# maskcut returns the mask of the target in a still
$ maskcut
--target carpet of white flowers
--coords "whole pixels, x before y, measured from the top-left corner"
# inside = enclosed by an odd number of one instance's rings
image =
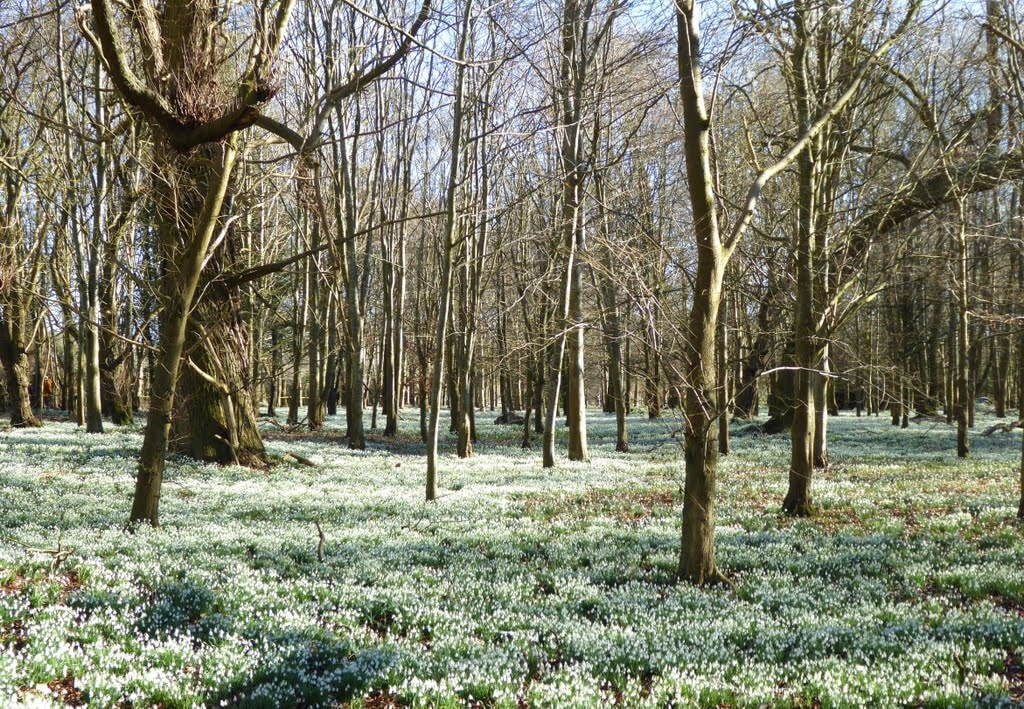
[[[817,517],[793,521],[777,512],[785,489],[788,438],[760,436],[743,424],[734,425],[734,453],[721,462],[717,540],[720,563],[735,585],[704,590],[675,584],[681,466],[674,419],[630,418],[633,452],[614,453],[613,421],[591,413],[591,462],[541,469],[538,451],[518,447],[519,429],[488,424],[493,414],[481,413],[480,440],[474,459],[442,458],[440,500],[423,503],[424,455],[416,436],[415,412],[410,412],[397,443],[372,434],[367,452],[347,451],[334,418],[324,435],[268,435],[268,448],[279,461],[268,473],[175,460],[168,465],[160,529],[124,530],[140,436],[136,429],[91,436],[66,423],[0,432],[0,705],[243,706],[744,706],[1015,705],[1024,693],[1024,530],[1014,519],[1021,432],[976,436],[970,461],[955,461],[953,429],[935,422],[893,429],[885,418],[832,418],[832,466],[814,481]],[[285,455],[291,451],[317,464],[310,468]]]

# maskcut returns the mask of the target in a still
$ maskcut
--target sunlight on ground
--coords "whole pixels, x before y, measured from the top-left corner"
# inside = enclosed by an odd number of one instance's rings
[[[0,435],[0,705],[35,702],[184,706],[225,702],[254,706],[355,704],[596,706],[618,701],[629,705],[890,704],[1001,702],[1022,693],[1020,658],[1024,651],[1024,533],[1014,520],[1020,432],[975,438],[971,460],[956,462],[952,428],[931,423],[894,430],[885,418],[840,417],[831,421],[832,467],[814,480],[818,517],[794,522],[778,513],[785,486],[788,438],[755,435],[745,423],[733,426],[735,453],[722,461],[718,537],[720,561],[736,588],[700,590],[674,584],[681,465],[674,420],[631,417],[632,453],[614,453],[614,420],[591,412],[591,464],[560,463],[553,471],[540,468],[539,451],[518,448],[519,429],[489,425],[495,415],[482,412],[478,456],[465,462],[446,454],[441,463],[441,497],[435,505],[423,503],[424,458],[409,411],[398,443],[372,435],[367,452],[351,452],[334,436],[268,434],[271,454],[300,453],[318,467],[282,462],[267,473],[176,461],[170,465],[162,499],[163,529],[124,533],[139,437],[135,431],[90,436],[65,423]]]

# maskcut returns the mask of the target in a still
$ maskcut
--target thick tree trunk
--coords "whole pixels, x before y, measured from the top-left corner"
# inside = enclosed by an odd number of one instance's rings
[[[791,369],[785,369],[772,374],[769,382],[768,399],[768,411],[769,417],[763,426],[764,432],[770,434],[779,434],[791,430],[795,409],[796,387],[796,379],[795,372]],[[780,362],[782,366],[792,368],[797,363],[792,341],[790,338],[789,346],[783,354]]]
[[[211,283],[203,291],[202,300],[193,307],[186,334],[183,368],[177,383],[171,439],[172,449],[198,460],[223,464],[238,464],[259,468],[266,467],[268,460],[258,428],[256,403],[253,398],[254,384],[248,378],[249,369],[246,365],[249,332],[241,314],[240,293],[235,289],[227,290]]]
[[[682,0],[676,5],[678,65],[683,110],[685,159],[697,251],[697,264],[694,282],[694,294],[688,320],[684,433],[685,472],[681,538],[678,572],[681,578],[696,584],[716,583],[724,578],[716,566],[714,540],[717,460],[718,452],[714,419],[718,402],[715,366],[715,342],[723,276],[728,260],[727,247],[723,245],[719,231],[710,154],[710,120],[705,104],[700,69],[700,38],[699,17],[694,0]]]
[[[457,440],[457,454],[459,458],[467,458],[473,455],[472,415],[474,410],[473,391],[471,377],[472,361],[471,356],[466,353],[467,346],[462,344],[460,356],[466,359],[455,364],[453,373],[456,378],[455,394],[459,402],[457,409],[453,407],[453,416],[457,416],[456,426]]]
[[[91,322],[85,323],[83,327],[85,362],[85,374],[84,378],[85,392],[84,404],[85,408],[86,431],[90,433],[103,433],[101,384],[100,347],[99,329],[95,323],[98,318],[98,309],[95,305],[95,298],[91,293],[94,289],[95,284],[87,284],[86,289],[89,293],[86,297],[86,320]]]
[[[363,417],[364,371],[362,360],[362,337],[363,329],[361,316],[349,321],[348,338],[346,344],[347,364],[346,368],[347,380],[345,393],[348,448],[360,450],[365,449],[365,435]]]
[[[783,512],[794,515],[808,515],[811,511],[811,481],[814,464],[815,413],[814,372],[820,361],[814,312],[816,234],[815,195],[817,173],[814,156],[810,147],[798,156],[798,217],[795,264],[796,274],[796,298],[794,318],[795,364],[795,403],[791,433],[791,454],[788,490],[782,505]],[[804,9],[798,9],[795,15],[797,26],[792,62],[798,116],[803,132],[810,126],[810,94],[806,75],[807,32],[804,22]]]
[[[100,372],[101,396],[103,414],[109,417],[114,425],[121,426],[128,425],[133,422],[133,414],[130,396],[130,392],[125,392],[125,383],[119,380],[124,363],[114,364],[108,360],[103,365]]]
[[[30,369],[28,356],[22,345],[18,344],[19,336],[11,337],[8,322],[1,322],[0,327],[0,351],[6,376],[7,396],[10,409],[10,421],[12,427],[37,427],[42,425],[32,410],[29,393],[30,377]]]
[[[789,514],[801,516],[810,514],[812,508],[811,493],[811,483],[813,466],[814,410],[814,398],[811,383],[811,373],[805,370],[801,370],[796,373],[797,392],[796,403],[791,431],[791,455],[788,490],[782,505],[783,511]]]
[[[69,325],[66,325],[63,334],[63,344],[64,348],[63,355],[62,408],[73,418],[76,408],[76,397],[77,389],[76,380],[77,340]],[[71,323],[71,307],[64,309],[65,323]]]
[[[151,384],[149,407],[130,518],[132,522],[144,521],[154,526],[159,524],[159,503],[166,456],[169,447],[171,420],[176,385],[186,338],[186,328],[207,251],[218,223],[236,158],[233,138],[226,143],[200,148],[187,155],[178,153],[167,146],[159,146],[162,168],[153,182],[156,195],[159,257],[163,263],[159,285],[161,335]]]

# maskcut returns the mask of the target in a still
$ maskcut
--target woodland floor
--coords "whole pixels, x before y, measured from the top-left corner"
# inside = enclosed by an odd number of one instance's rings
[[[65,423],[0,433],[0,704],[319,706],[350,703],[355,706],[679,706],[1017,705],[1024,697],[1024,530],[1014,519],[1021,432],[974,438],[972,458],[957,462],[952,428],[932,423],[894,430],[885,418],[840,417],[831,421],[832,466],[814,481],[818,517],[792,521],[778,512],[785,485],[788,440],[733,427],[735,452],[722,462],[717,541],[721,565],[736,586],[703,590],[675,584],[681,466],[674,419],[630,418],[634,452],[615,454],[611,418],[591,412],[591,462],[542,470],[538,452],[518,448],[518,428],[491,426],[494,414],[482,412],[478,455],[467,462],[445,455],[441,465],[442,496],[435,505],[421,502],[425,462],[412,411],[396,443],[372,434],[367,452],[350,452],[339,443],[338,418],[324,435],[289,436],[267,430],[272,454],[299,453],[317,466],[281,461],[268,473],[175,460],[168,468],[161,529],[124,532],[140,435],[137,428],[90,436]]]

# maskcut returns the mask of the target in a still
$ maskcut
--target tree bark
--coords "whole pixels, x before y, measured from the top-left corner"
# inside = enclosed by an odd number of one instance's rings
[[[788,490],[782,504],[783,512],[800,516],[810,514],[812,506],[810,488],[813,469],[815,402],[813,387],[814,371],[818,365],[814,300],[816,237],[815,193],[817,172],[811,146],[797,158],[798,176],[798,215],[795,262],[796,276],[796,301],[794,314],[795,370],[795,390],[793,420],[791,428],[791,454]],[[798,8],[794,15],[796,28],[791,65],[800,131],[805,132],[811,123],[810,94],[807,76],[807,29],[805,25],[805,8]]]
[[[159,318],[161,334],[150,390],[149,407],[130,518],[132,522],[147,522],[156,527],[159,523],[159,502],[166,456],[169,447],[171,420],[176,385],[186,338],[188,319],[206,255],[219,221],[236,158],[233,139],[226,144],[206,146],[185,155],[168,146],[159,146],[160,176],[153,180],[157,206],[159,255],[164,265],[158,286],[161,309]],[[178,209],[185,203],[191,208]]]
[[[12,311],[9,307],[6,318],[0,321],[0,355],[6,375],[7,394],[10,410],[11,427],[37,427],[43,425],[33,412],[29,395],[30,375],[29,359],[25,348],[23,331],[24,317],[17,307]]]
[[[82,322],[83,347],[85,354],[85,409],[86,431],[90,433],[103,433],[101,382],[100,348],[100,307],[99,260],[100,250],[106,236],[107,166],[106,143],[104,138],[105,124],[105,110],[102,99],[103,77],[99,59],[95,57],[94,70],[95,92],[96,160],[93,185],[93,228],[92,243],[85,247],[85,272],[82,284],[81,305],[85,316]]]
[[[971,394],[969,379],[969,346],[968,333],[969,329],[968,254],[968,245],[966,217],[963,199],[957,201],[959,221],[956,239],[957,255],[955,284],[957,303],[956,334],[956,365],[955,369],[956,393],[955,417],[957,425],[957,457],[966,458],[970,452],[969,433],[969,407]]]
[[[465,0],[458,43],[458,63],[455,70],[454,99],[452,114],[451,152],[444,207],[445,218],[444,241],[442,245],[439,302],[435,327],[433,369],[431,380],[427,446],[426,501],[436,500],[438,485],[437,477],[438,426],[441,403],[442,377],[444,371],[446,343],[452,296],[452,264],[458,233],[458,215],[456,209],[457,192],[461,173],[464,108],[465,61],[470,24],[471,1]]]
[[[814,381],[814,404],[815,416],[813,450],[813,464],[815,469],[823,469],[827,467],[828,461],[827,438],[828,417],[829,413],[828,397],[831,386],[829,375],[831,368],[829,356],[829,349],[827,343],[821,346],[820,372],[815,374]]]
[[[724,579],[716,565],[714,537],[717,460],[718,453],[713,413],[717,403],[714,351],[722,284],[728,253],[720,238],[710,153],[710,119],[705,104],[701,74],[699,11],[695,0],[681,0],[676,5],[678,65],[683,113],[685,159],[697,252],[697,265],[687,333],[684,438],[685,472],[681,538],[678,572],[681,578],[696,584],[714,583]]]

